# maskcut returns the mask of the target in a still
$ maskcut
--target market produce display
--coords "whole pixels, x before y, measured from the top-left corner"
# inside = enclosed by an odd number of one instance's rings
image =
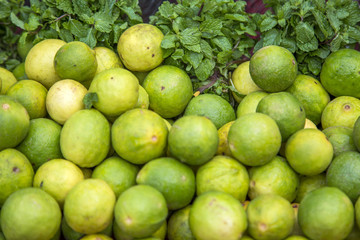
[[[282,240],[360,240],[360,54],[358,48],[360,41],[360,5],[354,0],[265,0],[268,11],[263,14],[245,12],[246,2],[229,0],[194,0],[164,1],[146,24],[142,20],[138,0],[64,1],[0,1],[0,240]]]

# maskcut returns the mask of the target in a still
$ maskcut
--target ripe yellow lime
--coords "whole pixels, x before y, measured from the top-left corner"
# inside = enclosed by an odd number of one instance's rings
[[[74,80],[69,79],[65,79],[57,82],[49,89],[46,99],[46,108],[51,118],[60,124],[64,124],[67,119],[73,114],[78,111],[85,108],[84,107],[83,99],[88,90],[80,83]]]
[[[30,119],[41,118],[45,117],[47,113],[46,108],[46,98],[48,91],[43,85],[36,81],[32,80],[23,80],[16,83],[9,88],[6,94],[21,103],[25,107],[30,117]]]
[[[141,108],[148,109],[149,107],[149,96],[145,89],[140,85],[139,86],[139,95],[137,103],[134,108]]]
[[[1,89],[0,94],[4,95],[11,86],[17,82],[17,80],[13,73],[4,68],[0,67],[0,87],[1,85],[0,91]]]
[[[139,86],[138,79],[129,71],[125,69],[119,68],[111,68],[113,69],[108,69],[101,72],[95,76],[89,88],[89,93],[96,93],[98,97],[98,101],[94,103],[94,107],[107,116],[114,117],[118,116],[128,110],[134,108],[137,103],[139,95]]]
[[[246,61],[238,66],[234,71],[231,76],[232,81],[234,85],[234,86],[239,93],[243,95],[247,95],[252,92],[261,90],[253,81],[250,74],[249,69],[250,61]],[[239,102],[244,98],[236,98],[234,99],[241,100],[237,102]]]
[[[70,190],[78,183],[85,179],[81,169],[71,162],[63,159],[53,159],[40,166],[40,167],[36,172],[33,182],[33,186],[41,189],[45,191],[51,195],[58,203],[62,209],[65,199],[65,198]]]
[[[72,79],[80,82],[84,82],[92,79],[97,71],[97,62],[96,58],[95,51],[91,49],[88,45],[82,42],[78,41],[74,41],[65,44],[58,50],[55,56],[54,61],[54,67],[56,72],[61,79]]]
[[[265,91],[270,92],[278,92],[282,91],[286,89],[293,84],[297,75],[298,70],[298,66],[295,58],[291,52],[285,48],[278,46],[272,45],[270,46],[266,46],[260,49],[251,57],[250,62],[250,73],[251,77],[255,84]]]
[[[96,74],[97,74],[107,69],[116,68],[122,68],[123,66],[120,59],[116,53],[112,50],[108,48],[104,47],[95,47],[94,49],[96,57],[97,63],[97,67]]]
[[[359,83],[360,79],[360,52],[356,50],[352,49],[341,49],[337,51],[330,54],[326,59],[322,67],[320,75],[321,82],[326,90],[332,95],[336,97],[341,96],[350,96],[360,98],[360,87]]]
[[[63,41],[58,39],[47,39],[38,43],[33,47],[32,47],[27,56],[25,62],[25,72],[29,79],[37,81],[44,85],[48,89],[56,82],[62,79],[56,74],[53,62],[54,62],[54,58],[57,52],[62,46],[67,43]]]
[[[218,129],[219,143],[216,155],[223,155],[232,156],[228,142],[228,135],[230,128],[234,122],[235,121],[230,121]]]
[[[304,129],[305,128],[312,128],[317,129],[317,126],[310,120],[306,118],[305,121]]]
[[[163,53],[161,47],[161,42],[164,36],[163,34],[156,26],[148,24],[143,23],[132,26],[122,33],[118,42],[117,48],[120,58],[128,70],[137,71],[143,72],[151,70],[158,66],[162,63],[163,59]]]

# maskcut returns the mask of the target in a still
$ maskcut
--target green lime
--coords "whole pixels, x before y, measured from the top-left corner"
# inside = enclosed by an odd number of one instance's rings
[[[286,199],[291,202],[295,199],[299,185],[299,178],[297,174],[289,165],[285,159],[279,156],[277,156],[269,162],[264,165],[250,168],[249,173],[250,179],[249,198],[253,199],[260,195],[267,194],[276,194]]]
[[[139,96],[139,84],[137,78],[129,71],[125,69],[119,68],[112,68],[101,72],[95,76],[89,88],[89,93],[97,93],[98,101],[94,102],[94,107],[107,116],[116,117],[128,110],[132,109],[136,106]]]
[[[194,173],[191,168],[184,164],[172,158],[165,157],[161,158],[155,159],[147,163],[142,167],[137,176],[136,179],[137,184],[149,185],[155,188],[162,193],[166,200],[167,204],[169,210],[176,210],[184,207],[188,205],[191,201],[195,193],[195,177]]]
[[[298,216],[300,226],[306,236],[307,236],[311,239],[316,239],[337,240],[346,238],[352,230],[354,223],[354,207],[350,199],[340,190],[334,187],[322,187],[311,192],[305,196],[300,205]]]
[[[17,150],[21,151],[28,159],[32,165],[35,171],[44,163],[52,159],[62,158],[62,154],[60,148],[60,138],[61,126],[52,120],[45,118],[38,118],[30,121],[30,125],[28,133],[25,139],[17,146]]]
[[[206,192],[211,191],[218,191],[225,192],[230,194],[241,202],[245,201],[249,188],[249,176],[247,171],[245,167],[240,163],[236,160],[230,157],[226,156],[215,156],[213,159],[203,165],[197,170],[196,175],[196,188],[198,196]]]
[[[346,127],[353,128],[355,121],[359,118],[360,114],[360,100],[356,98],[348,96],[341,96],[336,98],[329,102],[323,111],[321,119],[321,124],[323,129],[334,126],[342,126]]]
[[[221,97],[217,95],[213,94],[202,94],[193,98],[189,103],[185,110],[184,115],[195,115],[204,116],[210,119],[215,125],[218,129],[227,123],[236,119],[235,112],[230,103]]]
[[[359,117],[354,125],[353,132],[353,141],[358,151],[360,151],[360,117]]]
[[[215,154],[217,150],[219,141],[217,130],[215,126],[212,121],[207,118],[202,116],[191,115],[189,116],[185,116],[180,118],[175,122],[170,130],[168,138],[168,144],[171,155],[183,162],[190,165],[200,165],[210,160]]]
[[[170,118],[175,117],[182,113],[191,99],[193,95],[193,89],[191,80],[187,73],[181,69],[177,67],[168,65],[164,65],[157,68],[151,71],[146,77],[142,85],[148,94],[150,103],[149,108],[156,112],[161,116],[165,118]]]
[[[340,153],[348,151],[356,151],[356,147],[353,140],[353,129],[348,127],[340,126],[333,126],[323,130],[323,132],[331,143],[333,147],[334,151],[334,157],[338,156]]]
[[[14,149],[9,148],[4,150],[0,151],[0,190],[1,188],[0,195],[0,208],[4,204],[5,200],[13,193],[20,189],[33,186],[32,185],[34,173],[33,169],[30,163],[26,157],[20,152]]]
[[[357,189],[360,183],[359,174],[360,176],[360,153],[353,151],[348,151],[340,154],[334,158],[327,171],[326,178],[326,185],[332,187],[336,187],[341,190],[355,203],[359,197],[360,193]]]
[[[321,173],[323,174],[320,174],[312,176],[301,176],[300,179],[300,183],[295,201],[296,202],[300,203],[305,196],[305,195],[314,190],[324,186],[326,185],[326,177],[325,173]]]
[[[232,121],[227,123],[218,129],[219,143],[216,155],[226,155],[231,157],[232,156],[228,142],[228,133],[230,129],[230,128],[234,122],[235,121]]]
[[[198,196],[194,201],[191,207],[189,217],[189,223],[191,231],[197,240],[220,240],[224,239],[231,240],[237,240],[243,235],[248,225],[245,211],[240,202],[229,194],[223,192],[211,191]]]
[[[25,188],[17,191],[10,196],[2,207],[1,214],[1,224],[3,233],[6,239],[12,240],[10,239],[45,240],[50,239],[56,235],[60,227],[61,221],[61,211],[56,201],[46,192],[37,188]]]
[[[120,58],[128,70],[137,71],[143,72],[151,70],[158,66],[162,63],[163,59],[163,52],[161,47],[161,43],[164,37],[163,33],[155,26],[150,24],[142,23],[130,27],[122,33],[119,39],[117,46],[117,50],[119,54]]]
[[[360,88],[359,84],[360,78],[360,55],[359,51],[352,49],[341,49],[337,51],[332,53],[326,58],[321,70],[320,77],[322,83],[325,89],[332,95],[336,97],[341,96],[350,96],[360,98]]]
[[[301,236],[293,235],[291,236],[290,236],[283,240],[308,240],[308,238]]]
[[[265,164],[273,159],[277,154],[281,146],[281,133],[275,121],[270,117],[261,113],[251,113],[239,117],[231,127],[228,136],[228,141],[232,155],[243,164],[250,166],[259,166]]]
[[[30,120],[29,115],[24,107],[19,103],[10,97],[8,96],[0,95],[0,123],[1,121],[0,128],[0,151],[6,148],[11,148],[15,147],[23,141],[28,133],[30,125]]]
[[[136,184],[136,176],[139,170],[140,169],[136,166],[118,157],[114,156],[106,159],[96,166],[93,171],[91,177],[97,179],[101,179],[107,182],[114,192],[117,198],[127,189]]]
[[[25,63],[23,62],[19,64],[14,68],[14,70],[12,72],[17,80],[20,81],[20,80],[24,80],[28,79],[28,78],[25,72]],[[1,91],[1,87],[0,89]]]
[[[60,145],[61,151],[65,159],[69,160],[81,167],[93,167],[97,165],[106,158],[110,147],[110,124],[100,112],[94,109],[85,109],[77,112],[70,117],[65,123],[61,131],[60,140]]]
[[[81,233],[90,234],[97,233],[106,229],[113,219],[113,214],[116,198],[114,193],[108,184],[104,181],[100,179],[85,179],[73,187],[67,195],[65,199],[64,210],[64,216],[69,226],[76,231]]]
[[[114,224],[113,229],[113,234],[115,239],[118,240],[141,240],[147,239],[154,240],[152,239],[159,240],[165,240],[165,237],[167,229],[167,223],[165,220],[164,222],[158,230],[151,235],[151,237],[147,238],[148,237],[142,238],[134,238],[131,236],[125,233],[121,230],[117,224]]]
[[[297,75],[298,70],[298,66],[295,58],[291,52],[285,48],[278,46],[270,45],[272,46],[267,46],[260,49],[254,53],[250,60],[250,74],[253,81],[258,86],[262,89],[268,92],[279,92],[284,90],[293,84]]]
[[[62,79],[56,74],[54,66],[54,59],[57,52],[62,46],[66,44],[66,42],[59,39],[45,39],[38,43],[33,47],[30,50],[25,60],[25,72],[29,79],[37,81],[44,85],[48,89],[56,82]]]
[[[255,91],[257,92],[253,92],[244,97],[244,98],[239,104],[237,108],[236,113],[237,118],[238,118],[243,115],[250,113],[255,113],[257,108],[258,104],[264,97],[269,95],[268,93],[260,91]]]
[[[120,229],[125,234],[135,238],[142,238],[147,237],[156,232],[162,225],[166,219],[168,212],[166,205],[166,201],[162,194],[159,191],[152,187],[147,185],[138,185],[131,187],[122,193],[118,199],[115,206],[115,219],[116,223]]]
[[[31,119],[40,118],[45,117],[47,113],[46,107],[46,103],[47,89],[40,83],[33,80],[23,80],[16,83],[9,88],[6,94],[11,97],[23,105],[26,109]]]
[[[306,116],[304,109],[300,101],[293,95],[287,92],[279,92],[277,93],[273,93],[263,98],[259,103],[256,111],[262,113],[266,114],[275,120],[280,130],[283,143],[294,133],[299,130],[304,128]]]
[[[192,205],[188,205],[188,206],[179,210],[178,210],[171,215],[168,222],[167,235],[168,239],[171,240],[195,240],[195,238],[192,233],[190,228],[189,221],[189,217],[191,206]]]
[[[63,208],[64,201],[68,193],[75,185],[84,180],[84,176],[80,168],[71,162],[63,159],[53,159],[41,165],[34,175],[33,186],[41,189],[47,192],[58,202],[60,207]]]
[[[319,81],[314,78],[310,76],[304,75],[298,75],[295,80],[293,84],[286,90],[296,97],[301,103],[305,110],[306,117],[316,124],[316,125],[320,123],[321,119],[321,115],[325,107],[328,103],[330,101],[330,97]]]
[[[84,97],[88,90],[80,83],[74,80],[68,79],[64,79],[66,80],[61,80],[55,83],[49,90],[46,97],[46,107],[47,111],[52,119],[58,123],[63,125],[67,119],[68,119],[76,112],[80,110],[85,108],[83,101]]]
[[[258,240],[264,240],[283,239],[290,235],[293,229],[294,224],[295,220],[294,211],[289,201],[278,195],[266,194],[265,195],[261,195],[252,200],[249,204],[246,211],[247,213],[249,226],[248,231],[251,236]]]
[[[163,156],[166,149],[168,130],[164,120],[159,115],[152,111],[145,109],[137,108],[126,112],[119,117],[112,126],[112,144],[117,154],[124,159],[135,164],[143,164],[153,159]]]
[[[319,174],[326,170],[330,164],[333,157],[333,149],[332,145],[324,133],[317,129],[303,129],[298,131],[289,138],[286,144],[285,149],[285,154],[286,158],[290,165],[297,173],[310,176]]]
[[[60,48],[56,53],[54,60],[54,67],[56,72],[61,79],[72,79],[77,81],[82,82],[90,80],[94,77],[98,67],[97,62],[95,51],[90,48],[86,43],[78,41],[73,41],[67,43]]]
[[[81,238],[80,240],[113,240],[112,238],[104,234],[90,234],[92,235],[87,235]]]
[[[0,94],[5,95],[10,87],[17,82],[17,80],[13,73],[4,68],[0,67],[0,81],[1,83]]]
[[[96,73],[97,74],[105,70],[113,68],[122,68],[123,66],[119,57],[114,51],[106,47],[95,47],[94,49],[96,57],[97,64],[97,68]]]

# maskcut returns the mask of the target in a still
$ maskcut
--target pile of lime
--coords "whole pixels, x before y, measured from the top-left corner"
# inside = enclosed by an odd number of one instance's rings
[[[329,55],[322,67],[320,79],[299,74],[296,58],[285,48],[278,46],[266,46],[255,52],[249,61],[239,65],[232,75],[231,82],[242,96],[237,98],[238,103],[234,106],[220,96],[207,93],[194,93],[192,80],[185,69],[164,64],[161,45],[164,35],[153,25],[139,24],[129,28],[120,36],[117,51],[104,47],[91,48],[82,42],[75,41],[67,43],[57,39],[43,40],[31,48],[17,76],[0,67],[0,239],[53,240],[110,240],[252,240],[329,240],[360,239],[360,94],[360,52],[350,49],[342,49]]]

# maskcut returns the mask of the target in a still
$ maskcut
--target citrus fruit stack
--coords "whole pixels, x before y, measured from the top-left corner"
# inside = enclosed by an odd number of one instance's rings
[[[172,240],[284,240],[308,239],[321,240],[360,239],[360,190],[360,100],[358,95],[360,83],[360,54],[354,50],[346,49],[330,54],[323,67],[319,79],[299,74],[296,59],[288,49],[278,46],[267,46],[254,53],[250,60],[238,66],[231,76],[236,104],[231,104],[222,97],[210,93],[194,94],[192,79],[184,68],[164,64],[161,43],[164,37],[160,30],[150,24],[139,24],[125,30],[119,38],[117,51],[104,47],[91,48],[81,41],[66,42],[56,39],[43,40],[31,48],[25,61],[25,72],[28,79],[17,80],[13,74],[0,68],[0,239],[102,239],[131,240],[135,239]]]

